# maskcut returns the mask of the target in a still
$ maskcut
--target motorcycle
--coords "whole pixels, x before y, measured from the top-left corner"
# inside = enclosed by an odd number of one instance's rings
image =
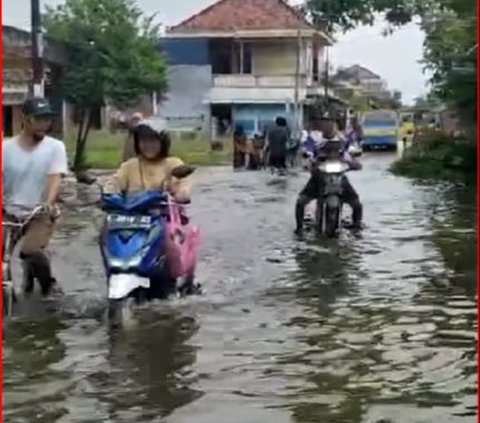
[[[346,172],[350,170],[350,166],[340,159],[342,152],[339,150],[337,141],[328,141],[324,146],[324,153],[323,161],[319,162],[311,162],[311,166],[317,166],[317,170],[324,181],[321,192],[318,193],[313,219],[307,216],[307,224],[313,222],[317,234],[325,234],[327,237],[332,238],[337,236],[342,226],[342,213],[343,205],[342,201],[343,187],[342,181]],[[347,152],[353,157],[358,157],[362,154],[360,146],[356,143],[349,146]]]
[[[107,279],[108,315],[109,322],[115,326],[122,325],[129,317],[135,306],[153,299],[163,299],[172,294],[188,295],[196,293],[195,274],[199,241],[199,228],[191,224],[184,211],[185,204],[176,202],[167,192],[147,191],[131,194],[102,194],[102,209],[107,212],[100,239],[100,248]],[[192,173],[195,169],[182,165],[171,174],[177,177],[185,177]]]
[[[349,168],[347,165],[339,160],[328,160],[323,163],[319,164],[318,169],[322,174],[324,182],[323,192],[319,192],[315,213],[315,227],[317,234],[324,234],[331,239],[338,234],[342,224],[342,211],[343,207],[342,200],[342,178]]]

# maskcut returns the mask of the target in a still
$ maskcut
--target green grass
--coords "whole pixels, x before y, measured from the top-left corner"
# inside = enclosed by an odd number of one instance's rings
[[[183,135],[185,136],[173,136],[172,140],[171,155],[181,158],[186,163],[199,166],[228,165],[232,162],[233,141],[229,140],[225,140],[223,151],[212,151],[210,141],[205,138]],[[121,162],[123,147],[126,135],[124,131],[112,134],[107,131],[92,131],[89,136],[86,149],[86,161],[87,167],[95,169],[117,169]],[[72,158],[75,150],[75,134],[71,134],[66,141],[67,151]]]
[[[423,139],[418,139],[411,147],[407,149],[403,157],[392,165],[391,171],[396,174],[419,179],[448,180],[462,179],[466,182],[475,180],[474,176],[476,172],[476,143],[463,139],[454,139],[442,136],[435,133],[427,134]]]

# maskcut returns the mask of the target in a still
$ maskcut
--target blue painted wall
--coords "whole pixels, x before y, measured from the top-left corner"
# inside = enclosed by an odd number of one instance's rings
[[[166,56],[170,65],[208,65],[209,63],[208,39],[190,38],[165,38],[160,40],[159,47]]]
[[[278,116],[285,117],[291,126],[293,119],[293,115],[287,113],[286,104],[239,104],[233,106],[232,116],[234,127],[237,125],[242,125],[248,137],[256,133],[261,133],[266,124],[273,123]]]

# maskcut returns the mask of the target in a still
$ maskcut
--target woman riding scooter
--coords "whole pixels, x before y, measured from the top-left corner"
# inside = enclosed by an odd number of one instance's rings
[[[190,199],[190,187],[187,178],[178,178],[174,176],[174,170],[185,163],[180,159],[169,155],[171,141],[168,133],[164,130],[158,131],[146,123],[142,123],[136,127],[133,134],[135,151],[138,156],[123,163],[113,177],[109,185],[113,185],[115,192],[131,193],[149,191],[161,191],[168,192],[176,203],[188,203]],[[176,237],[167,235],[167,265],[170,270],[169,274],[172,279],[172,286],[176,277],[172,272],[171,264],[181,258],[181,247],[177,247],[172,239]],[[188,224],[189,220],[181,208],[180,211],[181,223],[185,237],[194,236]],[[199,286],[194,285],[193,280],[188,280],[184,286],[186,294],[198,292]],[[163,293],[153,296],[163,297]],[[169,225],[166,230],[169,231]],[[169,246],[172,242],[171,249]]]
[[[169,134],[165,131],[157,131],[151,126],[144,122],[136,127],[133,133],[134,145],[134,149],[137,156],[123,163],[113,177],[112,181],[118,191],[129,193],[142,191],[155,190],[168,191],[177,202],[188,202],[190,198],[189,191],[189,184],[187,179],[178,179],[171,175],[173,169],[184,164],[181,159],[169,155],[171,142]]]

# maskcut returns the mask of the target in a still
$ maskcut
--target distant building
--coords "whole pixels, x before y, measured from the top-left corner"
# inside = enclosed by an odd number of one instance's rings
[[[312,25],[292,7],[282,0],[221,0],[168,30],[161,44],[169,62],[169,89],[166,100],[159,108],[159,113],[168,120],[170,126],[197,128],[217,133],[241,124],[249,135],[260,131],[278,115],[284,115],[294,124],[294,105],[298,99],[300,125],[310,98],[325,94],[320,77],[325,68],[325,47],[331,43],[329,37]]]
[[[386,82],[377,74],[366,68],[357,64],[346,68],[339,69],[336,75],[336,80],[342,83],[347,83],[349,87],[361,92],[367,96],[382,99],[387,99],[391,97],[391,94],[388,90]]]
[[[16,28],[2,25],[2,99],[3,135],[8,137],[19,132],[21,128],[21,116],[20,107],[29,94],[29,88],[32,78],[31,53],[31,37],[29,32]],[[61,50],[47,43],[45,47],[45,70],[46,76],[45,95],[51,102],[53,107],[59,111],[59,118],[56,122],[56,132],[62,132],[62,107],[63,102],[57,81],[61,78],[62,68],[62,57]]]
[[[2,101],[3,133],[4,137],[10,137],[21,130],[21,105],[29,95],[29,89],[32,79],[31,34],[27,31],[8,26],[2,26],[2,59],[3,64],[2,75]],[[44,57],[45,85],[45,97],[49,99],[54,109],[58,114],[54,123],[54,132],[59,136],[65,137],[68,133],[73,131],[78,117],[75,107],[65,101],[61,82],[63,71],[64,56],[62,46],[46,40],[45,45]],[[107,116],[111,115],[115,109],[107,106],[92,111],[92,128],[97,129],[105,128],[108,119]],[[152,94],[139,99],[137,107],[125,114],[140,110],[146,118],[154,113],[156,105],[156,96]]]

